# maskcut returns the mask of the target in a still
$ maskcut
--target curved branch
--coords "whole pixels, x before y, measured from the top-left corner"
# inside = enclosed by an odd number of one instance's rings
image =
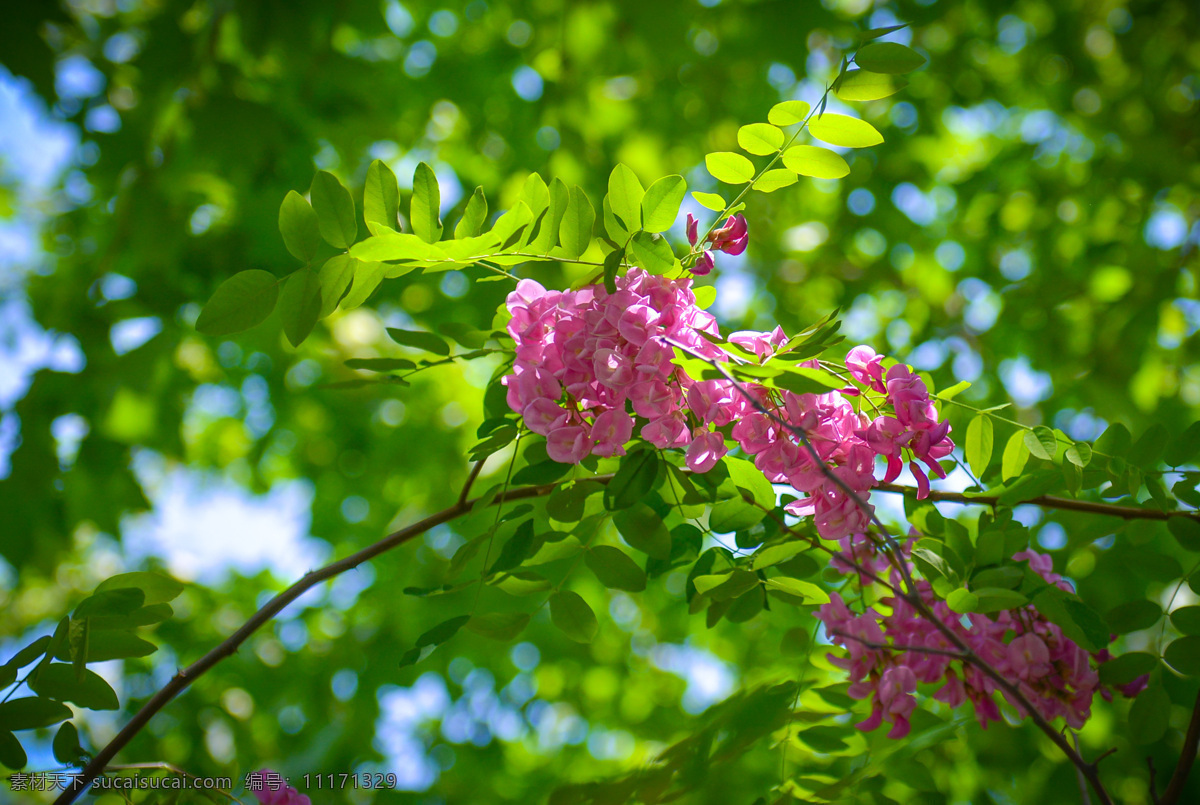
[[[1135,519],[1167,520],[1174,516],[1200,521],[1200,512],[1188,511],[1179,511],[1167,512],[1120,505],[1043,495],[1024,500],[1019,503],[1036,505],[1046,508],[1077,511],[1118,517],[1126,520]],[[999,496],[970,494],[946,491],[930,490],[927,499],[936,502],[950,502],[991,506],[998,503]],[[912,487],[908,487],[895,484],[882,483],[873,488],[878,491],[906,494],[915,491]]]
[[[391,534],[360,551],[305,575],[262,607],[239,629],[190,666],[180,671],[144,705],[117,735],[99,751],[55,801],[55,805],[70,805],[108,765],[115,755],[133,739],[161,709],[179,695],[198,678],[235,652],[254,633],[271,620],[292,602],[315,586],[399,546],[435,527],[468,513],[480,498],[470,500],[460,500],[452,506]],[[552,483],[512,490],[496,496],[490,505],[547,495],[560,484]],[[606,484],[613,477],[609,474],[588,479]]]
[[[1162,805],[1177,805],[1183,793],[1183,788],[1196,757],[1200,740],[1200,697],[1198,695],[1192,714],[1186,734],[1179,761],[1166,789],[1161,797],[1153,800]],[[1152,776],[1151,783],[1151,793],[1154,794],[1154,782]]]

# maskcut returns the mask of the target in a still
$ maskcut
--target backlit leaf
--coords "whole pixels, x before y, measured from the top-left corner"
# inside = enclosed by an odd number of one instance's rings
[[[1006,482],[1019,476],[1027,463],[1030,453],[1024,440],[1025,432],[1020,429],[1011,435],[1007,443],[1002,458],[1002,480]]]
[[[448,356],[450,352],[450,345],[445,339],[434,333],[423,331],[413,331],[396,328],[387,328],[387,333],[392,340],[399,344],[443,356]]]
[[[333,174],[326,171],[318,171],[313,180],[309,195],[318,220],[320,234],[330,245],[340,249],[346,249],[353,245],[357,234],[357,224],[354,204],[350,193]]]
[[[808,115],[811,107],[807,102],[795,100],[787,100],[774,105],[769,112],[768,117],[769,122],[776,126],[787,126],[802,122]]]
[[[883,142],[883,137],[872,125],[863,120],[845,115],[826,113],[810,120],[808,128],[814,137],[832,145],[855,148],[872,146]]]
[[[989,417],[978,415],[972,419],[968,425],[966,436],[965,455],[969,465],[976,477],[982,477],[989,464],[993,448],[993,426]]]
[[[710,174],[719,181],[733,185],[745,184],[753,179],[755,174],[754,166],[748,158],[733,152],[715,152],[707,155],[705,159],[707,169]]]
[[[583,190],[577,185],[570,190],[570,199],[560,226],[560,240],[561,246],[567,257],[574,259],[582,255],[590,243],[595,219],[595,210]]]
[[[253,269],[235,274],[219,286],[196,320],[196,330],[204,335],[219,336],[240,332],[255,326],[267,318],[274,309],[279,296],[279,280],[270,272]]]
[[[440,190],[435,173],[428,164],[420,162],[415,170],[413,184],[413,193],[410,204],[410,223],[414,234],[428,243],[435,243],[441,239],[443,229],[440,217]]]
[[[318,272],[307,267],[294,273],[288,277],[280,294],[279,301],[280,314],[285,334],[292,345],[296,348],[308,337],[319,318],[322,307],[322,301],[320,283]]]
[[[592,548],[585,554],[585,562],[589,568],[606,587],[633,592],[642,592],[646,587],[646,574],[624,551],[612,546],[601,545]]]
[[[621,221],[630,233],[642,229],[642,219],[641,210],[643,198],[646,192],[638,178],[630,168],[621,162],[610,173],[608,184],[608,198],[612,211]]]
[[[687,186],[685,179],[677,174],[658,179],[646,190],[641,202],[642,214],[642,226],[647,232],[658,233],[667,231],[674,223],[678,215],[680,206],[685,195]]]
[[[889,42],[876,42],[864,46],[856,53],[854,61],[861,68],[872,72],[893,75],[911,72],[921,67],[926,61],[925,57],[911,48],[901,44]]]
[[[767,155],[774,154],[783,146],[785,139],[783,132],[774,125],[762,123],[753,123],[740,127],[737,134],[738,145],[744,150],[751,154],[758,155]]]
[[[305,263],[311,261],[320,245],[321,236],[317,215],[307,200],[294,190],[288,193],[280,207],[278,225],[286,247],[293,256]]]
[[[590,643],[595,637],[598,630],[598,623],[594,612],[584,599],[573,591],[560,591],[554,593],[549,600],[550,614],[552,623],[571,639],[581,643]]]
[[[834,179],[846,176],[850,171],[849,166],[841,156],[830,150],[819,146],[797,145],[791,147],[784,153],[783,162],[788,169],[798,174],[815,178]]]
[[[368,167],[364,189],[364,220],[369,223],[377,223],[394,230],[398,228],[399,191],[396,177],[390,167],[380,160],[376,159]]]
[[[840,99],[846,101],[870,101],[890,96],[907,86],[907,81],[888,75],[861,70],[851,70],[842,76],[834,85],[834,94]]]

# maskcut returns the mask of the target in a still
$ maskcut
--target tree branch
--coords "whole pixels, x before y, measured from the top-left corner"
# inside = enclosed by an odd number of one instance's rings
[[[144,705],[117,735],[99,751],[55,801],[55,805],[70,805],[108,765],[115,755],[131,741],[161,709],[179,695],[197,679],[223,660],[235,653],[242,643],[296,599],[315,586],[399,546],[419,536],[434,527],[450,521],[469,512],[479,498],[471,500],[460,500],[452,506],[404,528],[353,554],[305,575],[262,607],[239,629],[190,666],[180,671]],[[557,487],[559,482],[512,490],[495,496],[492,505],[547,495]],[[609,474],[588,479],[606,484],[613,476]]]
[[[967,660],[968,656],[960,651],[916,646],[872,642],[844,632],[834,631],[830,635],[852,640],[871,649],[921,653],[950,657],[962,660]]]
[[[1165,791],[1161,798],[1154,797],[1154,801],[1163,805],[1177,805],[1183,793],[1183,788],[1197,755],[1198,745],[1200,745],[1200,695],[1198,695],[1189,723],[1179,761]],[[1151,793],[1154,794],[1154,782],[1152,776],[1151,783]]]
[[[1172,517],[1181,517],[1200,521],[1200,512],[1183,511],[1167,512],[1120,505],[1041,495],[1020,502],[1024,504],[1033,504],[1041,507],[1084,512],[1118,517],[1124,519],[1136,519],[1167,520]],[[995,505],[999,500],[998,496],[982,495],[972,495],[956,492],[931,490],[927,499],[936,502],[949,502],[990,506]],[[873,488],[879,491],[906,494],[915,490],[911,487],[882,483]]]

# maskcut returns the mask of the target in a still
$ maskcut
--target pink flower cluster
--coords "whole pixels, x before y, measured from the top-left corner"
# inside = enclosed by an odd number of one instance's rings
[[[688,446],[688,465],[701,472],[709,470],[726,452],[722,435],[687,420],[689,400],[701,401],[706,385],[693,393],[693,384],[672,362],[674,353],[663,337],[714,359],[724,354],[699,334],[719,334],[714,317],[696,306],[689,280],[669,280],[635,268],[616,280],[617,292],[611,295],[599,284],[572,291],[548,291],[533,280],[521,280],[507,302],[512,318],[506,329],[516,342],[514,373],[505,378],[508,405],[521,414],[530,430],[547,437],[547,454],[557,462],[577,463],[589,455],[606,456],[622,455],[636,423],[627,408],[643,420],[638,435],[661,448]],[[717,419],[734,416],[745,404],[723,410]]]
[[[955,708],[970,700],[981,727],[1000,719],[1000,710],[992,694],[999,688],[991,678],[957,657],[925,650],[956,652],[956,647],[929,621],[900,598],[888,597],[880,600],[891,612],[885,615],[871,607],[861,614],[853,613],[838,593],[816,613],[832,643],[846,647],[848,657],[829,656],[830,661],[850,672],[849,696],[872,701],[871,716],[856,726],[867,732],[887,721],[893,725],[887,737],[902,738],[910,732],[910,717],[917,704],[914,694],[918,683],[943,683],[933,697]],[[1093,696],[1100,687],[1099,677],[1089,660],[1109,660],[1107,650],[1092,657],[1030,605],[988,615],[968,614],[969,626],[942,601],[936,599],[927,581],[917,580],[917,592],[938,619],[948,626],[972,651],[1012,682],[1047,721],[1062,716],[1068,725],[1078,730],[1089,716]],[[1013,555],[1014,561],[1024,561],[1047,582],[1072,592],[1069,582],[1053,572],[1051,557],[1028,550]],[[1135,695],[1145,684],[1144,678],[1119,689],[1126,695]],[[1021,705],[1001,691],[1023,717]],[[899,585],[899,574],[893,569],[891,583]],[[1111,699],[1109,690],[1100,693]]]
[[[562,463],[577,463],[589,455],[621,456],[637,424],[628,409],[643,421],[638,435],[658,448],[687,447],[686,464],[695,472],[708,472],[727,451],[725,430],[772,483],[786,483],[809,496],[788,505],[789,513],[812,516],[822,537],[841,540],[848,551],[852,540],[863,540],[871,515],[824,472],[827,467],[864,502],[873,486],[876,455],[887,459],[886,481],[892,481],[902,468],[902,450],[914,457],[909,464],[925,497],[929,482],[917,459],[942,478],[945,474],[937,461],[952,451],[948,422],[940,422],[924,382],[903,364],[884,372],[881,357],[865,346],[852,349],[844,370],[869,390],[874,419],[857,411],[846,397],[864,394],[848,380],[844,393],[796,394],[747,383],[750,400],[728,380],[693,380],[673,363],[672,343],[711,360],[729,361],[729,355],[701,335],[719,335],[714,317],[696,306],[689,279],[672,280],[635,269],[616,279],[617,292],[610,294],[600,285],[572,291],[549,291],[531,280],[522,280],[506,302],[512,315],[507,330],[517,343],[513,374],[504,378],[509,406],[521,414],[531,431],[546,436],[548,456]],[[734,332],[728,340],[764,363],[789,342],[778,327],[772,332]],[[746,236],[735,221],[712,234],[721,243]],[[819,464],[802,444],[796,430],[804,432],[820,458]],[[815,359],[802,365],[818,368]]]

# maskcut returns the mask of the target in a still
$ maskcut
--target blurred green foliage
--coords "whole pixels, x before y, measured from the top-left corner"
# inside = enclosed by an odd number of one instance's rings
[[[737,148],[737,130],[786,97],[816,101],[859,29],[911,20],[901,37],[930,58],[901,94],[856,106],[887,141],[854,154],[845,179],[809,181],[749,200],[750,252],[716,283],[723,326],[797,330],[841,306],[850,336],[929,371],[940,389],[970,378],[959,399],[982,408],[1011,401],[1022,424],[1050,424],[1083,441],[1119,421],[1140,437],[1154,422],[1179,435],[1200,409],[1197,220],[1200,216],[1200,30],[1188,2],[823,2],[400,2],[291,0],[78,0],[12,4],[0,29],[0,62],[82,130],[78,174],[90,188],[88,201],[61,191],[45,203],[48,270],[29,273],[24,287],[40,326],[76,337],[87,362],[78,374],[41,371],[15,409],[21,438],[0,488],[0,553],[18,573],[0,591],[0,636],[45,634],[102,579],[121,570],[121,519],[150,505],[133,458],[221,474],[258,493],[295,478],[312,484],[311,532],[339,557],[454,501],[465,478],[490,366],[438,368],[414,377],[411,386],[322,387],[358,377],[344,359],[412,356],[384,336],[384,326],[488,326],[509,286],[434,273],[385,282],[369,307],[331,317],[296,351],[275,317],[232,342],[195,333],[200,303],[237,270],[291,271],[295,265],[276,229],[280,200],[309,186],[315,167],[336,173],[360,200],[370,161],[383,158],[405,183],[422,159],[463,192],[445,224],[456,223],[472,187],[483,186],[495,210],[511,207],[531,170],[581,186],[599,200],[618,160],[647,184],[674,172],[705,191],[704,154]],[[807,652],[812,620],[787,607],[709,630],[682,602],[682,578],[655,580],[636,598],[606,590],[588,573],[571,583],[601,614],[594,642],[572,643],[539,610],[516,648],[463,632],[416,667],[399,668],[400,658],[429,627],[470,608],[473,591],[422,599],[400,591],[443,584],[449,530],[357,570],[352,593],[306,599],[169,707],[121,756],[126,761],[165,761],[202,775],[274,765],[292,776],[369,768],[395,749],[379,727],[381,693],[444,673],[451,699],[482,702],[490,679],[516,704],[532,679],[547,727],[517,740],[425,722],[414,736],[440,774],[426,792],[309,792],[317,802],[540,802],[557,786],[636,772],[666,746],[687,738],[686,801],[750,803],[781,782],[780,752],[761,739],[729,771],[692,747],[729,744],[728,723],[759,737],[775,725],[779,704],[766,693],[702,719],[682,710],[685,683],[655,646],[700,646],[743,688],[793,681],[808,666],[800,722],[846,708],[822,646]],[[1064,802],[1078,797],[1074,771],[1030,725],[979,730],[973,720],[923,706],[912,740],[897,744],[876,733],[808,731],[790,747],[786,771],[800,797],[856,772],[854,786],[826,793],[848,802]],[[1045,512],[1034,533],[1066,533],[1053,555],[1086,599],[1109,606],[1194,595],[1181,581],[1198,558],[1157,523],[1116,523],[1083,513]],[[226,636],[287,580],[266,573],[186,588],[155,635],[163,652],[125,664],[120,691],[126,714],[172,673]],[[1171,727],[1147,748],[1129,742],[1126,702],[1100,703],[1079,741],[1089,757],[1118,746],[1101,771],[1121,802],[1148,802],[1146,754],[1165,778],[1175,763],[1196,681],[1165,673]],[[56,96],[55,64],[80,55],[104,74],[103,92],[87,99]],[[124,355],[111,347],[114,323],[158,316],[163,332]],[[72,413],[90,426],[73,460],[61,461],[51,423]],[[248,423],[249,390],[266,384],[270,427]],[[197,390],[216,386],[243,400],[230,411],[204,408]],[[114,733],[113,721],[82,720],[82,746],[94,749]],[[103,280],[116,273],[137,283],[135,296],[106,300]],[[87,131],[95,107],[116,111],[118,131]],[[1123,639],[1125,650],[1156,649],[1158,635],[1144,630]],[[1196,505],[1195,480],[1174,476],[1176,497]],[[528,271],[551,285],[568,281],[556,266]],[[478,488],[503,480],[504,463],[491,463]],[[1011,429],[997,429],[993,474]],[[965,433],[969,416],[950,411],[956,432]]]

